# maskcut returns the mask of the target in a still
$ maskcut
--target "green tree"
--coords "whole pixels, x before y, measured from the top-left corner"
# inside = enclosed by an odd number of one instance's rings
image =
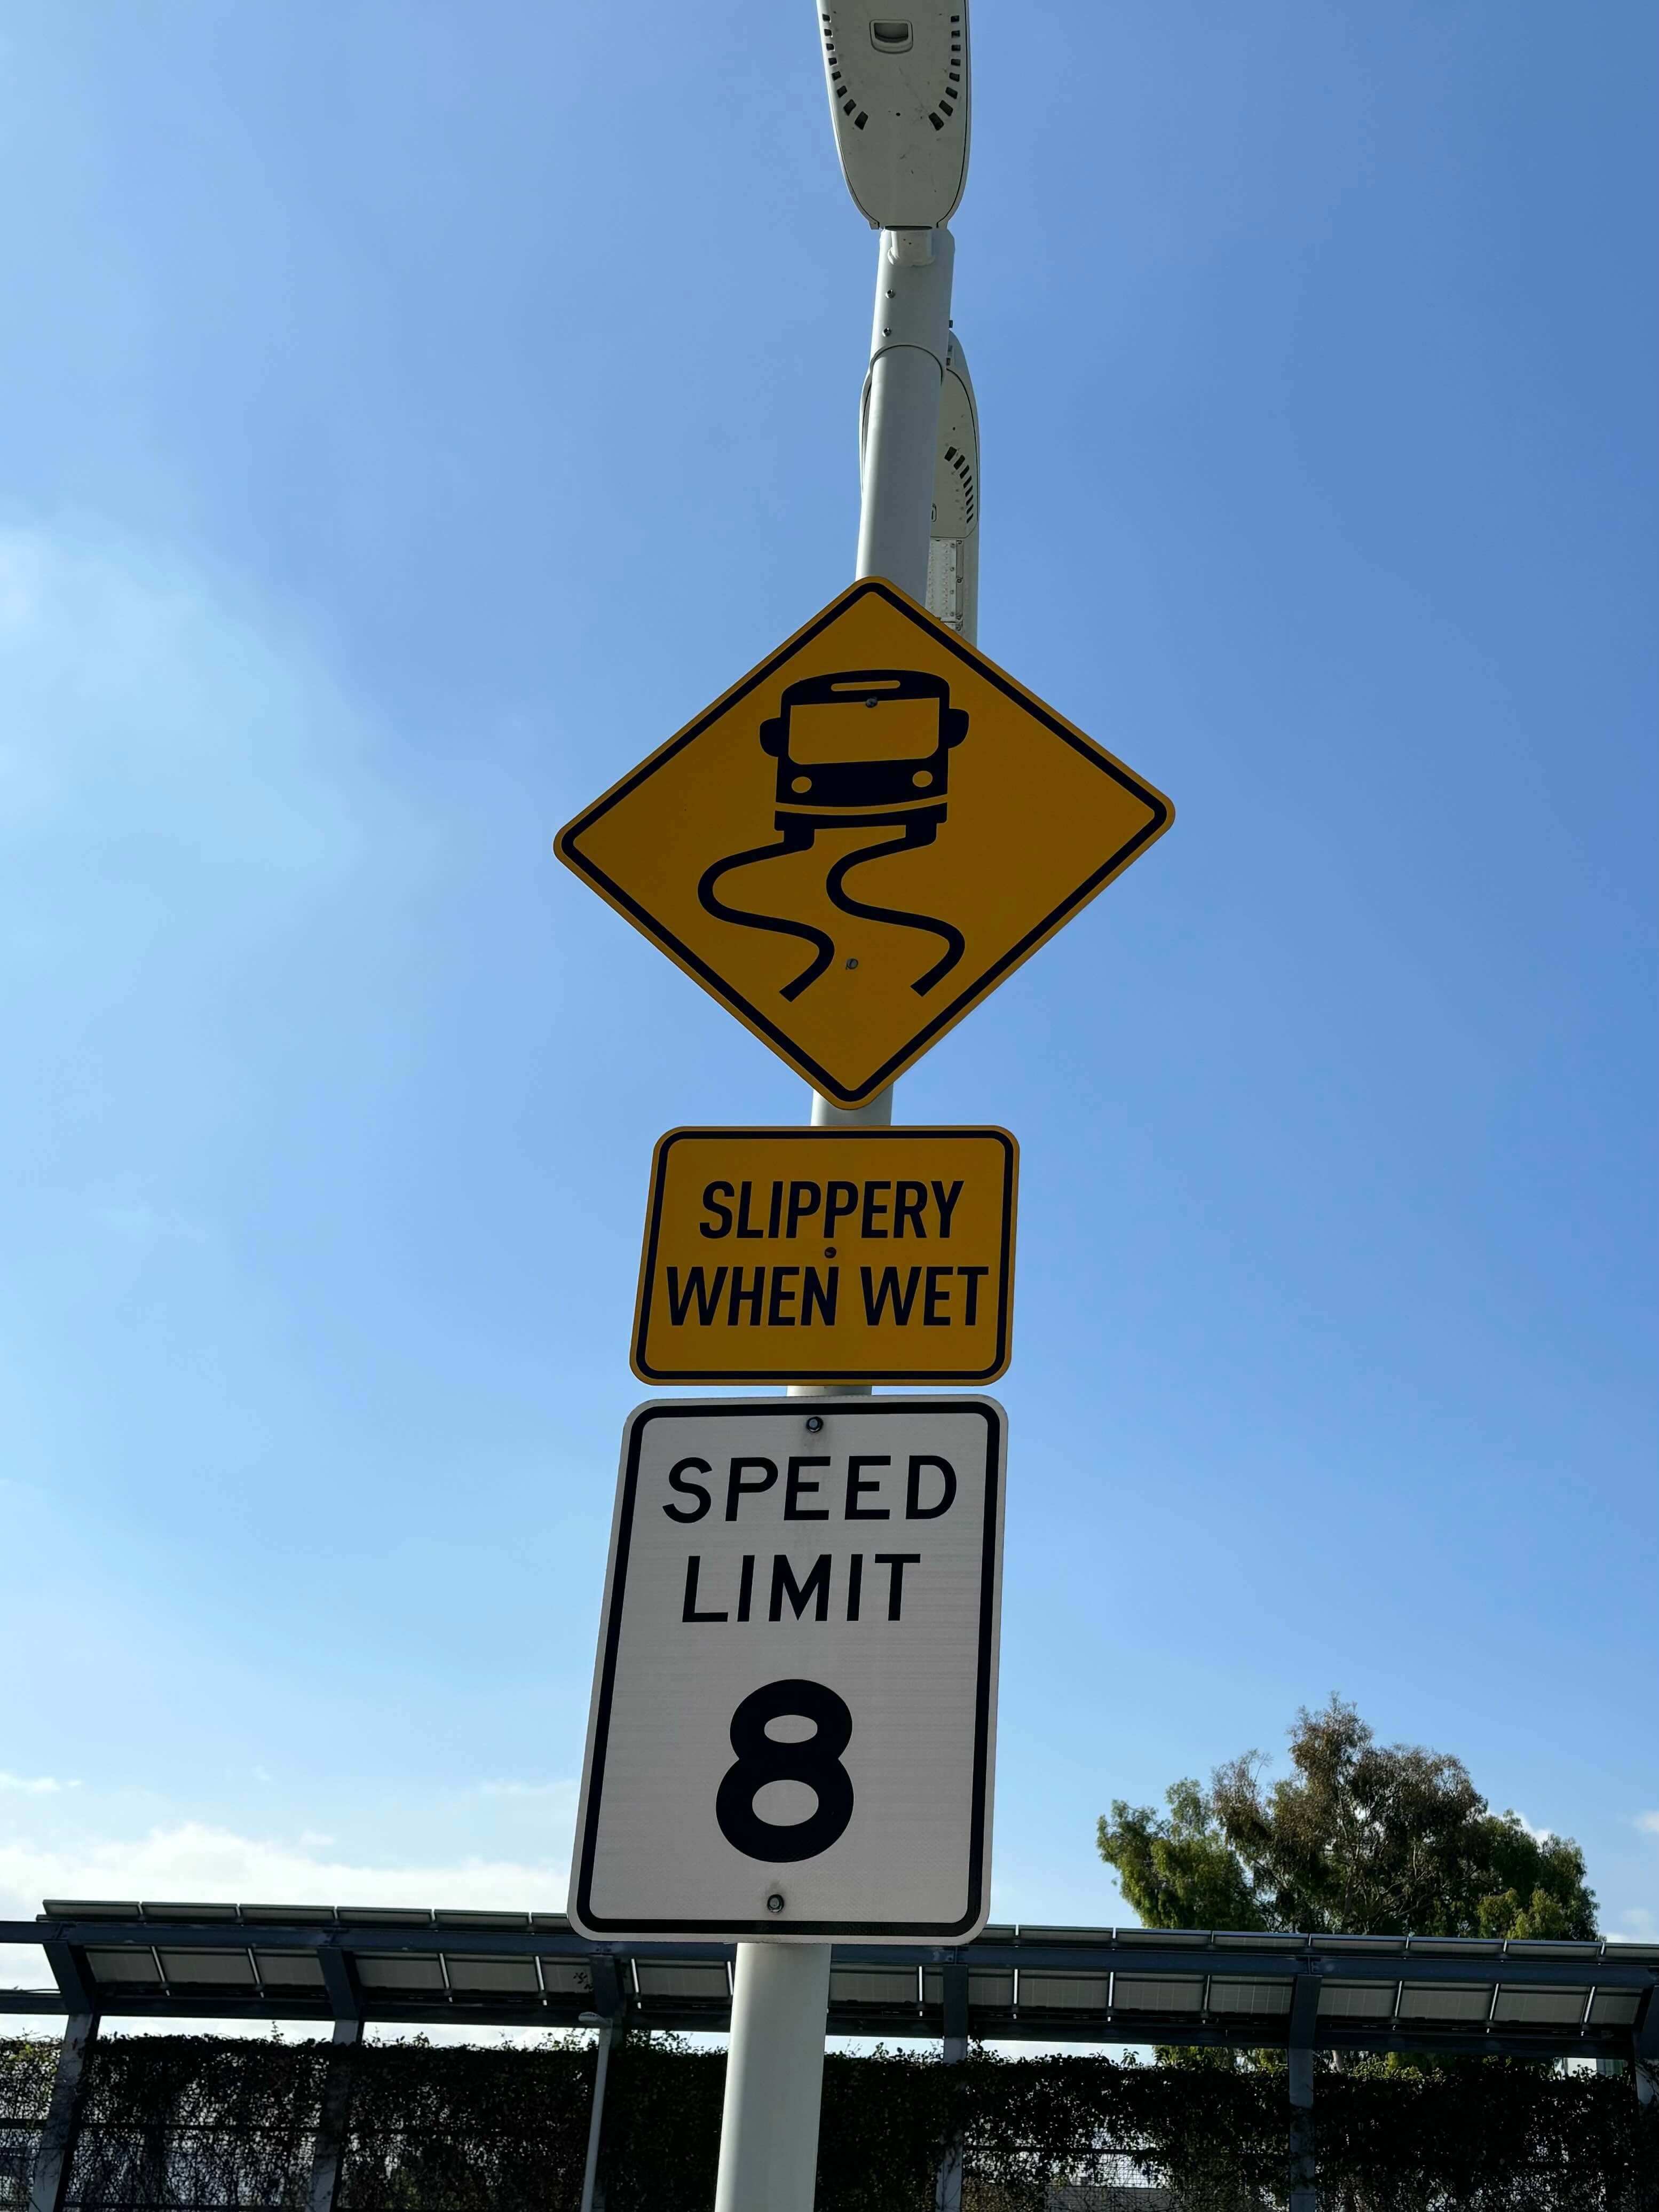
[[[1292,1774],[1264,1788],[1262,1754],[1251,1751],[1215,1770],[1208,1790],[1189,1778],[1166,1792],[1167,1815],[1119,1800],[1098,1823],[1097,1847],[1144,1925],[1340,1933],[1586,1939],[1596,1934],[1595,1906],[1579,1847],[1569,1838],[1534,1835],[1513,1812],[1492,1814],[1460,1759],[1411,1745],[1379,1746],[1353,1706],[1334,1696],[1318,1713],[1302,1709],[1289,1735]]]

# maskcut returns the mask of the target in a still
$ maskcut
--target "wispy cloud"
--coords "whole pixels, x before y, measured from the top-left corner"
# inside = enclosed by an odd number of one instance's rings
[[[206,1243],[206,1233],[200,1225],[173,1209],[141,1201],[128,1203],[94,1203],[87,1209],[93,1224],[120,1242],[139,1248],[165,1240],[192,1243]]]
[[[32,1917],[46,1897],[364,1905],[434,1906],[508,1911],[562,1910],[568,1881],[568,1863],[562,1858],[521,1862],[473,1857],[450,1863],[391,1864],[333,1853],[311,1834],[296,1843],[248,1835],[195,1821],[185,1821],[130,1839],[85,1839],[54,1847],[19,1839],[0,1845],[0,1917]]]
[[[78,1780],[65,1781],[49,1776],[29,1778],[0,1771],[0,1790],[37,1796],[54,1795],[66,1790],[79,1788],[81,1784]]]
[[[476,1794],[490,1798],[517,1798],[546,1800],[564,1799],[574,1804],[577,1786],[568,1780],[533,1783],[521,1780],[489,1780],[476,1784]]]
[[[300,640],[279,635],[198,579],[137,548],[13,527],[0,530],[0,834],[50,836],[64,860],[77,855],[95,873],[116,853],[128,875],[142,854],[177,872],[181,860],[246,884],[251,872],[268,880],[344,866],[363,845],[368,820],[352,778],[374,748],[360,711],[343,698]]]
[[[1659,1810],[1650,1810],[1640,1813],[1637,1815],[1635,1824],[1642,1832],[1659,1837]]]

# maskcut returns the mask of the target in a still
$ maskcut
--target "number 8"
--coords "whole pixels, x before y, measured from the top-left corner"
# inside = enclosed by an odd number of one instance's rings
[[[826,1686],[793,1678],[763,1686],[742,1700],[732,1716],[728,1734],[737,1759],[720,1781],[715,1801],[716,1818],[721,1832],[733,1848],[750,1857],[769,1863],[793,1863],[819,1855],[836,1842],[849,1825],[854,1808],[852,1780],[840,1760],[852,1734],[852,1715],[843,1700]],[[775,1823],[762,1819],[755,1811],[753,1799],[764,1785],[780,1780],[800,1781],[813,1790],[818,1802],[811,1816],[799,1823]],[[813,1721],[817,1733],[806,1740],[782,1742],[767,1735],[767,1723],[787,1715]]]

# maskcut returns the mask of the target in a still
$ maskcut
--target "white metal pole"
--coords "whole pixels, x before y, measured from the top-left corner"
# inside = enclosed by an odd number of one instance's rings
[[[861,507],[855,576],[882,575],[921,603],[926,599],[940,396],[948,345],[953,242],[948,231],[886,230],[880,234],[871,364],[865,388],[861,442]],[[813,2212],[831,1946],[745,1941],[738,1944],[714,2212]],[[811,1118],[813,1127],[887,1127],[892,1120],[891,1085],[860,1107],[845,1109],[814,1092]],[[825,1395],[815,1386],[794,1386],[790,1396]],[[839,1386],[842,1395],[868,1392],[867,1386]]]
[[[954,241],[948,229],[884,230],[880,233],[870,365],[865,386],[860,431],[861,505],[854,577],[883,576],[920,602],[926,601],[940,398],[949,345]],[[891,1085],[861,1106],[845,1109],[814,1092],[811,1123],[815,1127],[887,1127],[892,1122]]]
[[[738,1944],[731,2038],[725,2092],[714,2212],[811,2212],[814,2199],[830,1958],[830,1945],[755,1942]]]
[[[597,2033],[595,2075],[590,2112],[590,2119],[580,2200],[580,2212],[594,2212],[599,2155],[600,2148],[608,2065],[614,2031],[614,2021],[607,2017],[599,2025]]]
[[[884,576],[921,603],[926,597],[940,394],[948,349],[954,242],[948,230],[884,230],[880,235],[870,368],[866,381],[862,428],[862,501],[855,574]]]

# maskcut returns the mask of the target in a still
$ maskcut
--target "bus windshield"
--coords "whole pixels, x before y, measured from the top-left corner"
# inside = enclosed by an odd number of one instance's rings
[[[793,705],[788,714],[788,753],[794,762],[808,764],[932,758],[939,748],[939,702],[937,698],[882,699],[873,710],[857,695],[844,703]]]

